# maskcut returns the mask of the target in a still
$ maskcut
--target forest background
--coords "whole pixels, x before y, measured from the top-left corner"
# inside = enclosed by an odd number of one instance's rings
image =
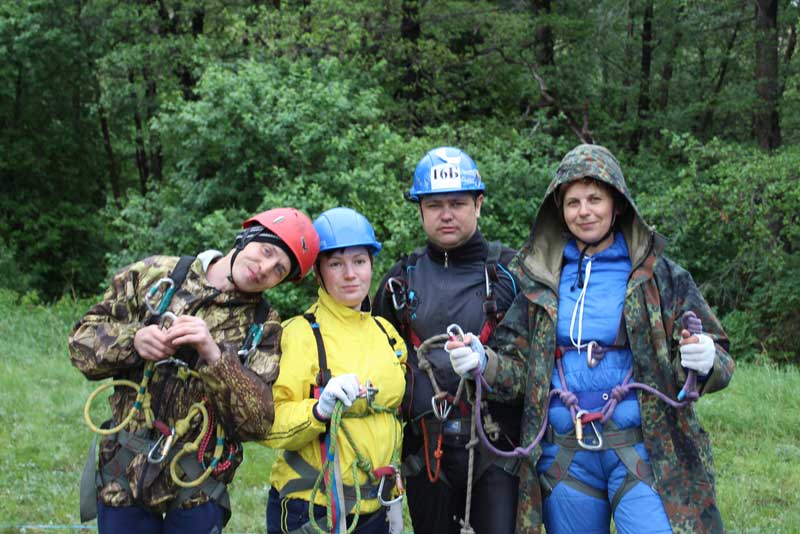
[[[415,207],[403,200],[417,162],[426,151],[441,144],[461,147],[476,160],[488,189],[480,224],[487,237],[520,246],[555,167],[567,151],[582,141],[603,144],[616,153],[644,218],[670,239],[668,254],[690,270],[727,328],[737,359],[796,365],[800,360],[800,223],[800,90],[797,53],[798,0],[623,0],[611,1],[231,0],[18,0],[0,3],[0,287],[11,289],[21,302],[48,303],[59,299],[99,295],[114,270],[150,254],[192,254],[209,247],[228,250],[241,221],[250,213],[284,204],[301,208],[313,217],[331,206],[348,205],[368,216],[385,248],[377,260],[377,273],[424,240]],[[315,290],[313,280],[269,292],[270,299],[286,318],[302,310]]]

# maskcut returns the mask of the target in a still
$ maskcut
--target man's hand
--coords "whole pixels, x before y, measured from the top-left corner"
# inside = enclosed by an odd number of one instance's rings
[[[138,330],[134,337],[134,347],[141,358],[151,361],[157,361],[165,359],[171,356],[175,353],[175,347],[170,344],[168,338],[166,330],[162,330],[158,325],[149,325]]]
[[[185,315],[181,315],[176,318],[169,327],[165,330],[167,343],[175,348],[184,345],[188,345],[194,348],[202,359],[208,364],[214,364],[220,359],[221,355],[220,349],[212,337],[204,320],[195,316]]]

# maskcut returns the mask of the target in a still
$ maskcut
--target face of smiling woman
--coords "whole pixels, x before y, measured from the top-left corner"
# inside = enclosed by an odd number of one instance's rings
[[[370,288],[372,272],[372,263],[369,250],[364,245],[335,250],[331,254],[321,253],[319,263],[319,275],[325,289],[333,299],[344,305],[357,310],[368,293]]]
[[[565,222],[569,230],[576,239],[578,246],[582,249],[587,243],[594,243],[604,237],[603,241],[594,245],[588,252],[595,253],[603,250],[613,243],[613,235],[606,235],[614,222],[615,212],[613,193],[606,187],[593,179],[586,179],[573,182],[566,186],[562,198],[563,205],[562,209]]]

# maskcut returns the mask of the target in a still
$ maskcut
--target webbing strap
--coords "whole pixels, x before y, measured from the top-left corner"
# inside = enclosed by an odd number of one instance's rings
[[[640,427],[636,427],[623,430],[613,430],[609,431],[605,430],[602,433],[603,443],[602,447],[594,450],[604,450],[617,449],[634,445],[643,441],[643,435]],[[562,448],[572,450],[583,450],[573,432],[564,435],[556,433],[551,426],[547,428],[543,441],[558,445]],[[584,436],[584,443],[593,438],[593,436]]]
[[[640,428],[631,428],[619,431],[613,423],[609,422],[606,427],[611,429],[602,433],[603,441],[603,446],[600,450],[613,450],[627,468],[626,479],[617,491],[611,503],[612,514],[623,497],[629,491],[640,481],[652,486],[655,482],[651,467],[637,452],[634,445],[643,441],[642,433]],[[608,493],[604,490],[597,489],[577,479],[568,471],[576,453],[581,449],[573,432],[567,435],[558,434],[549,426],[543,440],[560,446],[553,462],[546,472],[539,474],[540,484],[545,495],[549,495],[558,483],[563,483],[587,495],[608,501]]]
[[[99,434],[95,434],[94,438],[89,448],[85,465],[82,474],[80,484],[80,498],[79,502],[80,506],[80,520],[82,523],[97,518],[97,471],[96,448]]]
[[[284,498],[290,494],[313,489],[320,472],[313,466],[307,462],[297,452],[296,451],[284,451],[284,459],[287,463],[300,477],[286,482],[279,492],[280,497]],[[345,504],[347,513],[350,513],[356,503],[356,494],[355,487],[351,485],[344,485]],[[360,485],[361,499],[376,499],[378,494],[378,486],[367,483]],[[320,490],[326,492],[324,480],[320,484]]]
[[[309,313],[302,316],[310,323],[317,347],[319,372],[316,378],[316,386],[323,389],[331,377],[331,373],[327,366],[327,357],[325,348],[319,326],[313,313]]]
[[[225,511],[226,517],[230,517],[231,511],[230,498],[225,484],[209,476],[200,486],[191,488],[181,488],[176,498],[172,500],[169,507],[169,511],[177,509],[185,502],[192,498],[197,492],[201,490],[212,500],[222,507]],[[203,474],[204,469],[197,460],[195,455],[184,455],[178,460],[178,464],[190,480],[196,480]]]

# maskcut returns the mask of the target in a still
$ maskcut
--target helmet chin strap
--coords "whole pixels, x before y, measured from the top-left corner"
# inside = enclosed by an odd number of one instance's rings
[[[237,247],[231,258],[229,270],[229,274],[226,277],[233,286],[237,291],[242,291],[237,285],[234,280],[233,275],[233,266],[236,258],[241,251],[243,247]]]

